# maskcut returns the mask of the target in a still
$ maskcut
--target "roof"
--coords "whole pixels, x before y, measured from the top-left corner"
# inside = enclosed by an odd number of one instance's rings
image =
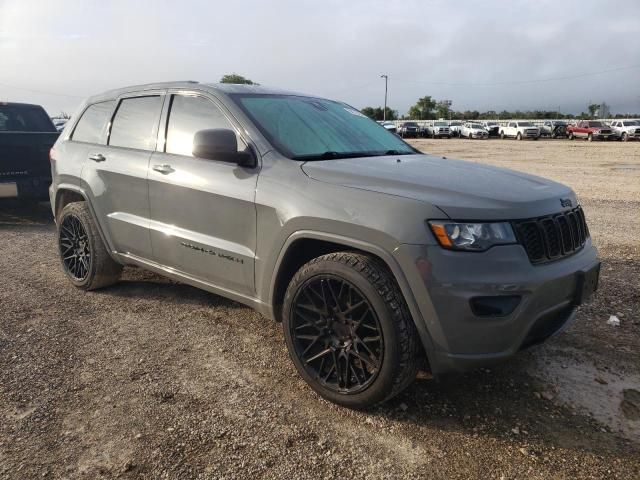
[[[157,90],[173,88],[178,88],[202,90],[218,91],[224,94],[246,93],[257,94],[287,95],[310,96],[306,94],[279,89],[266,87],[261,85],[231,84],[219,83],[201,83],[194,81],[173,81],[129,86],[104,92],[90,97],[88,101],[92,102],[114,98],[125,93],[136,91],[153,90]]]
[[[15,106],[30,107],[43,108],[41,105],[28,103],[16,102],[8,102],[0,101],[0,106]]]

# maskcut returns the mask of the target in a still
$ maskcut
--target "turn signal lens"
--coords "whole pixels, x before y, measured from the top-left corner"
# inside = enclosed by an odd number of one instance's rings
[[[441,246],[448,248],[452,247],[451,241],[447,235],[444,226],[440,224],[431,224],[431,228],[434,234],[438,240]]]

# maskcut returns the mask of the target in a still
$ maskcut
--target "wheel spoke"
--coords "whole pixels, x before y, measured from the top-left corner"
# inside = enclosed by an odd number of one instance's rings
[[[381,337],[380,335],[373,337],[365,337],[360,340],[363,342],[376,342],[380,341]]]
[[[347,309],[341,312],[343,315],[347,315],[349,314],[358,308],[366,304],[367,303],[363,300],[354,305],[350,305]]]
[[[307,364],[313,361],[323,357],[328,354],[332,352],[333,351],[329,348],[327,348],[317,354],[306,360],[306,362]]]
[[[376,369],[379,367],[377,360],[372,359],[367,356],[359,352],[353,351],[352,354],[354,356],[363,362],[367,364]]]
[[[362,382],[355,369],[354,368],[353,363],[351,363],[350,366],[351,371],[353,374],[353,375],[358,383],[358,385],[362,385]]]
[[[331,282],[327,280],[327,286],[334,304],[335,308],[339,311],[341,310],[340,304],[336,295],[331,286]]]

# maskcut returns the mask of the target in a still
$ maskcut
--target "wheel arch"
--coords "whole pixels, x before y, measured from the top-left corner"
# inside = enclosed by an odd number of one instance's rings
[[[55,202],[52,208],[54,215],[54,219],[57,223],[57,218],[66,205],[73,202],[85,202],[89,210],[92,219],[107,250],[112,258],[120,263],[121,263],[113,254],[112,244],[104,233],[101,224],[98,220],[88,195],[79,187],[75,185],[62,184],[56,189]]]
[[[419,334],[428,363],[433,351],[433,342],[409,284],[399,264],[390,252],[374,244],[360,240],[335,234],[306,230],[296,232],[289,236],[282,248],[275,265],[270,287],[270,296],[271,312],[274,320],[281,321],[281,312],[283,300],[288,284],[300,267],[312,259],[325,254],[340,251],[352,251],[368,254],[376,258],[386,266],[398,285],[409,310],[414,324]]]

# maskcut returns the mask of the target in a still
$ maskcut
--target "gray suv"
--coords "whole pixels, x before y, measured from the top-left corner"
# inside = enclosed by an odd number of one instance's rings
[[[581,208],[570,188],[548,180],[508,170],[423,154],[345,103],[257,86],[217,85],[180,82],[132,87],[93,96],[68,124],[51,152],[53,180],[50,193],[62,266],[72,284],[88,291],[115,283],[124,265],[135,265],[244,303],[282,324],[292,362],[306,382],[325,399],[353,408],[364,408],[389,399],[409,385],[420,370],[436,375],[492,364],[555,334],[574,318],[576,309],[597,287],[599,264]]]

